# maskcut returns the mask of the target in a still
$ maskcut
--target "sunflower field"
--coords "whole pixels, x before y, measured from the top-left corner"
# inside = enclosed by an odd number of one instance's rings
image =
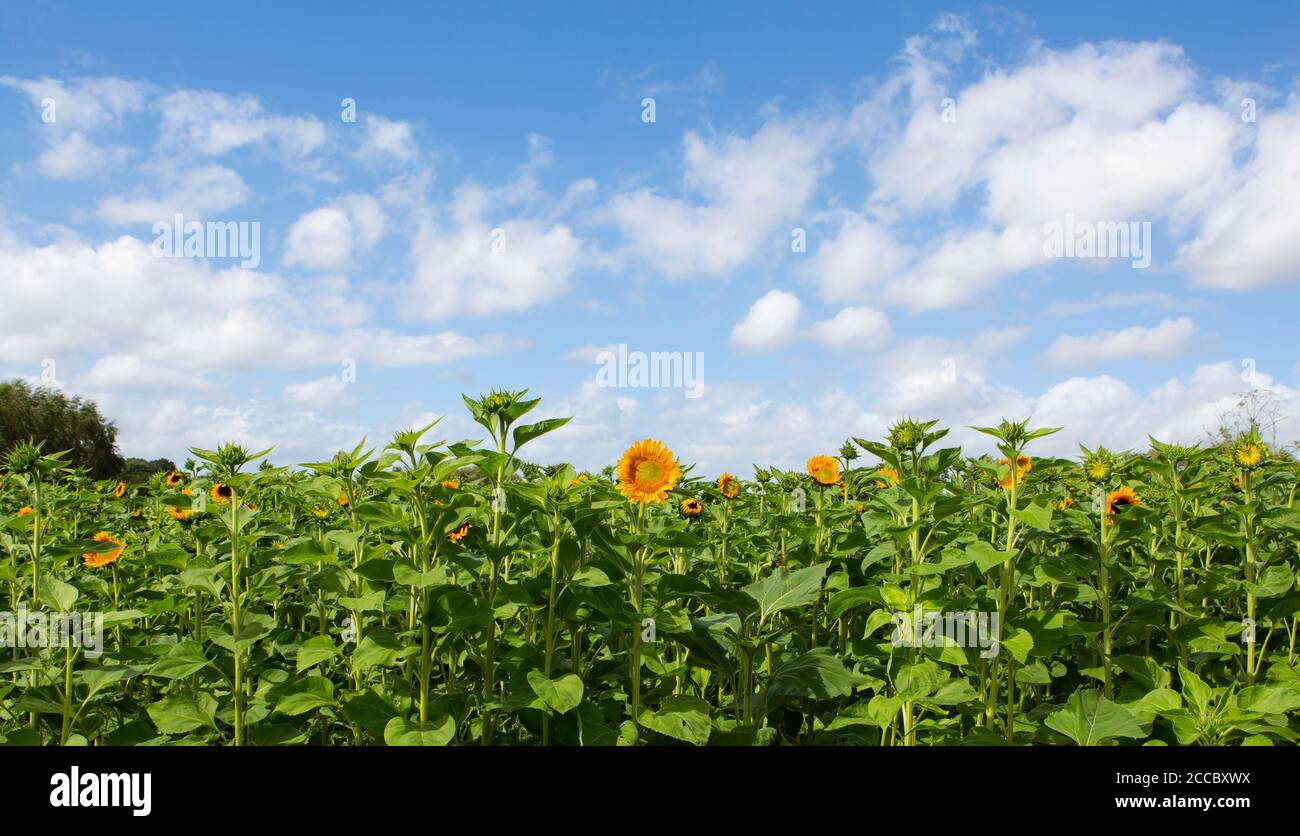
[[[1074,460],[1035,456],[1035,441],[1056,431],[1010,421],[984,429],[999,454],[966,457],[933,421],[899,420],[881,440],[850,438],[839,451],[814,451],[803,470],[697,476],[661,441],[640,441],[602,473],[531,464],[525,446],[568,419],[524,420],[539,402],[522,392],[495,392],[464,402],[485,435],[480,441],[434,441],[433,426],[398,433],[386,446],[362,444],[322,462],[282,468],[237,444],[196,450],[184,469],[135,485],[91,481],[65,464],[62,453],[22,444],[6,456],[0,488],[0,580],[9,608],[0,635],[0,741],[10,745],[867,745],[1293,745],[1300,735],[1297,467],[1252,432],[1230,445],[1207,449],[1159,443],[1139,452],[1084,451]],[[56,627],[74,616],[100,630],[100,642],[55,641]]]

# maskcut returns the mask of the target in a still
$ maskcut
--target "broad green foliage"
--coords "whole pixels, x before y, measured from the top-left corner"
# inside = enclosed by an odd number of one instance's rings
[[[759,468],[753,481],[700,479],[652,443],[622,470],[643,483],[620,492],[614,476],[532,464],[520,452],[567,420],[529,418],[539,401],[503,390],[464,403],[485,437],[477,442],[435,440],[435,425],[402,431],[385,447],[364,442],[325,461],[285,469],[237,443],[196,450],[183,472],[151,474],[138,484],[89,481],[59,449],[19,444],[3,461],[0,502],[0,743],[87,745],[972,745],[1293,745],[1300,736],[1297,471],[1252,433],[1217,451],[1161,444],[1139,454],[1084,449],[1078,461],[1032,456],[1053,429],[1011,421],[977,430],[993,440],[995,457],[965,458],[933,421],[902,419],[881,440],[851,439],[833,457],[816,450],[805,473]],[[76,646],[49,640],[62,620],[99,613],[102,641]]]

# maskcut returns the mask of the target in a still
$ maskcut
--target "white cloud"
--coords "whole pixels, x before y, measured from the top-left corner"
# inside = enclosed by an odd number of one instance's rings
[[[879,310],[866,306],[852,306],[841,309],[833,318],[816,323],[811,329],[811,336],[829,348],[837,350],[873,350],[887,343],[892,335],[888,319]]]
[[[357,157],[367,161],[393,160],[402,164],[414,160],[418,153],[418,147],[414,137],[412,126],[409,122],[393,120],[375,115],[366,117],[363,138],[357,150]]]
[[[1206,213],[1197,236],[1180,247],[1177,262],[1201,285],[1243,290],[1300,277],[1300,203],[1294,197],[1300,190],[1300,94],[1293,94],[1286,107],[1275,110],[1264,108],[1257,124],[1253,158],[1221,190]]]
[[[731,344],[745,350],[764,351],[780,347],[795,339],[802,306],[798,298],[793,294],[779,290],[771,290],[754,302],[744,318],[733,327],[730,338]]]
[[[600,217],[618,228],[626,242],[621,255],[647,264],[670,278],[725,274],[751,261],[763,246],[788,247],[789,227],[774,236],[779,226],[794,223],[803,213],[824,171],[823,151],[830,135],[827,126],[811,121],[804,123],[773,120],[763,125],[754,135],[707,139],[692,131],[687,133],[682,143],[685,172],[683,186],[690,199],[665,196],[654,189],[642,188],[616,195],[606,205]]]
[[[291,266],[297,265],[320,270],[337,270],[347,267],[353,256],[372,247],[384,234],[388,219],[383,209],[375,198],[362,194],[352,194],[344,197],[327,206],[304,214],[290,228],[287,238],[284,264]]]
[[[282,397],[286,403],[298,407],[319,409],[332,403],[342,396],[349,384],[339,375],[331,375],[313,380],[285,386],[282,391]]]
[[[298,116],[266,115],[257,97],[246,95],[231,96],[213,91],[184,89],[162,96],[154,105],[161,113],[160,144],[170,150],[182,149],[219,157],[243,146],[271,145],[288,158],[306,157],[322,147],[326,139],[326,130],[320,119],[311,115]]]
[[[1166,358],[1177,356],[1187,351],[1196,330],[1194,322],[1188,317],[1163,320],[1153,327],[1133,326],[1116,331],[1100,331],[1086,336],[1060,335],[1048,350],[1047,357],[1051,362],[1062,365],[1086,365],[1114,360]]]
[[[121,126],[124,116],[143,110],[151,88],[147,85],[116,78],[88,78],[66,81],[50,78],[25,80],[0,75],[0,86],[13,88],[26,94],[36,109],[39,118],[38,131],[46,146],[37,159],[38,168],[43,174],[54,179],[77,180],[105,174],[124,162],[131,153],[124,145],[103,145],[94,138],[98,134],[117,131]]]
[[[104,220],[117,225],[151,225],[158,222],[172,223],[176,214],[182,214],[186,221],[203,219],[245,203],[249,198],[251,190],[238,173],[215,163],[195,168],[162,172],[160,177],[164,190],[160,196],[113,196],[102,199],[98,205],[98,213]]]

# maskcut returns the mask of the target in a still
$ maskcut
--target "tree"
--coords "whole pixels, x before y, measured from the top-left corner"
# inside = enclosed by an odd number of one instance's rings
[[[101,416],[95,403],[45,387],[34,387],[22,380],[0,383],[0,456],[5,455],[18,444],[30,440],[42,443],[46,452],[68,451],[67,462],[73,466],[83,468],[95,479],[117,478],[125,465],[116,448],[117,428]]]

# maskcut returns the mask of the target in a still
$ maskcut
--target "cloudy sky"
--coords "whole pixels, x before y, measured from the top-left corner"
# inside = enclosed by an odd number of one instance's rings
[[[547,415],[574,415],[569,426],[530,447],[534,459],[603,467],[634,439],[658,437],[706,476],[756,463],[794,466],[853,435],[875,437],[898,415],[941,419],[973,453],[983,446],[964,426],[1021,416],[1068,429],[1039,443],[1041,453],[1072,454],[1078,442],[1124,447],[1201,437],[1247,389],[1269,389],[1288,416],[1300,416],[1296,319],[1300,270],[1300,8],[1292,2],[1220,5],[1098,3],[969,9],[934,3],[793,10],[787,4],[671,4],[610,10],[603,4],[495,4],[475,9],[376,4],[352,10],[285,3],[171,7],[156,16],[81,4],[5,4],[0,17],[0,371],[93,398],[118,425],[125,455],[184,457],[186,449],[234,439],[275,448],[278,463],[306,461],[445,413],[440,437],[476,438],[459,395],[529,386]],[[628,352],[683,352],[699,358],[702,388],[608,386],[597,357],[623,344]],[[167,258],[158,241],[179,215],[187,222],[257,225],[256,267],[212,251]],[[1105,228],[1133,230],[1132,252],[1058,258],[1049,239],[1072,222],[1070,236]],[[1300,438],[1300,419],[1287,418],[1281,440]]]

